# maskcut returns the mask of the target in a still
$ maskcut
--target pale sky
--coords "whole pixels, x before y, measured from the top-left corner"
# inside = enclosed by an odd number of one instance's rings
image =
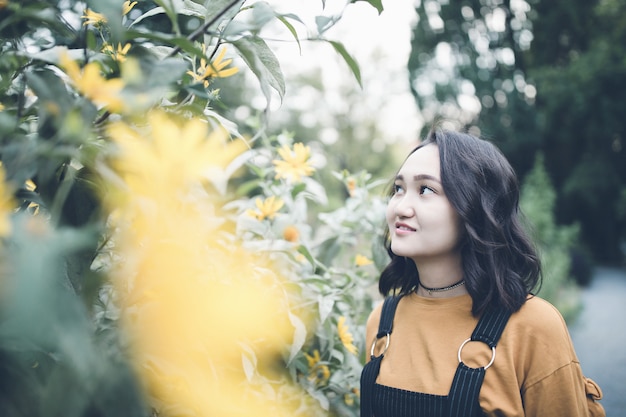
[[[278,58],[287,82],[287,95],[283,107],[293,104],[305,110],[308,102],[307,90],[297,92],[289,83],[289,79],[306,72],[321,72],[325,87],[329,90],[324,99],[324,106],[319,106],[314,115],[324,120],[324,107],[347,105],[336,91],[340,87],[352,86],[359,94],[359,102],[350,104],[350,114],[354,121],[377,119],[386,136],[380,139],[387,143],[394,143],[399,141],[414,142],[418,136],[422,121],[409,88],[407,66],[412,28],[417,18],[412,0],[383,0],[384,11],[380,16],[375,8],[363,1],[348,5],[341,21],[326,34],[327,38],[341,42],[360,65],[363,87],[361,91],[349,68],[327,43],[303,42],[300,56],[296,42],[271,45]],[[308,27],[315,28],[314,19],[316,15],[335,16],[345,5],[345,0],[326,0],[326,9],[322,9],[322,0],[271,0],[270,5],[279,12],[296,14],[304,20]],[[280,108],[274,110],[280,118]],[[301,31],[302,25],[294,24]],[[302,31],[301,38],[307,34]]]

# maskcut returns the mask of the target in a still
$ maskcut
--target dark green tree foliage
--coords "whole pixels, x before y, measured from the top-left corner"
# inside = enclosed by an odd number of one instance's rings
[[[573,318],[579,307],[576,297],[572,296],[567,290],[568,277],[574,276],[577,278],[577,282],[582,283],[580,266],[575,264],[571,254],[575,247],[579,234],[579,228],[577,224],[565,226],[557,225],[555,221],[554,208],[556,201],[556,193],[545,168],[545,161],[542,154],[538,153],[533,167],[526,176],[522,184],[520,203],[524,216],[525,224],[534,241],[542,257],[544,278],[539,294],[554,303],[567,320]]]
[[[626,87],[626,5],[623,1],[606,1],[544,2],[537,4],[536,39],[532,49],[533,65],[529,73],[535,81],[539,92],[536,107],[537,113],[541,115],[540,129],[549,172],[560,192],[557,209],[558,218],[564,223],[580,219],[584,239],[591,247],[598,261],[617,262],[623,254],[619,251],[620,243],[626,238],[625,219],[619,212],[620,194],[626,185],[626,156],[624,151],[626,136],[626,106],[624,99]]]
[[[425,116],[427,124],[438,117],[456,120],[467,126],[474,126],[483,136],[492,140],[507,154],[516,168],[525,172],[531,168],[538,143],[536,131],[536,118],[532,108],[534,97],[534,87],[526,83],[524,53],[530,46],[531,34],[530,9],[519,2],[479,0],[456,2],[426,0],[417,7],[419,21],[415,28],[409,65],[411,86],[419,106]],[[469,96],[476,96],[475,107],[480,103],[480,116],[475,118],[463,108],[463,99]]]
[[[620,195],[626,184],[626,160],[623,149],[626,132],[624,95],[626,90],[626,4],[620,0],[594,1],[562,1],[468,0],[460,2],[426,0],[417,5],[419,20],[414,31],[409,69],[413,91],[428,124],[438,117],[459,121],[462,126],[495,142],[507,156],[521,177],[531,168],[536,151],[544,152],[548,171],[557,191],[557,222],[567,224],[579,221],[582,229],[581,241],[590,247],[597,260],[604,262],[618,262],[623,255],[619,248],[626,235],[624,214],[620,212]],[[472,93],[476,99],[473,108],[464,104]]]

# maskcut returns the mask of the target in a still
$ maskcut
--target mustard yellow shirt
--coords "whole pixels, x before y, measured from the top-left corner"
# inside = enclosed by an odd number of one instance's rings
[[[497,345],[494,365],[487,369],[479,397],[480,405],[487,416],[525,417],[603,417],[606,413],[597,401],[602,395],[598,386],[583,375],[564,320],[556,308],[540,297],[531,297],[510,319]],[[447,298],[425,298],[413,293],[402,298],[397,307],[389,347],[382,361],[377,383],[401,389],[438,395],[448,395],[457,366],[459,346],[470,336],[478,321],[471,313],[472,300],[469,295]],[[483,342],[469,342],[460,353],[465,364],[472,367],[487,366],[492,356],[492,350]],[[370,314],[367,324],[368,352],[377,332],[382,304]],[[377,344],[375,355],[379,354],[386,342],[381,339]]]

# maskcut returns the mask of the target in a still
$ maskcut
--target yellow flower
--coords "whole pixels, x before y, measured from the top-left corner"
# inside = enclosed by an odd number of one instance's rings
[[[353,406],[355,397],[359,397],[360,395],[360,390],[357,388],[352,388],[349,393],[344,394],[344,402],[349,406]]]
[[[148,114],[147,123],[151,128],[150,132],[139,131],[121,122],[109,124],[108,133],[124,152],[124,158],[118,158],[116,168],[126,176],[126,181],[135,193],[175,204],[175,199],[164,190],[177,191],[194,179],[201,178],[216,169],[223,169],[237,156],[247,149],[246,144],[240,140],[230,140],[224,130],[215,130],[210,133],[207,123],[198,118],[177,122],[165,113],[156,111]]]
[[[261,221],[267,218],[271,220],[275,218],[275,216],[279,210],[283,207],[284,203],[281,199],[277,199],[274,195],[264,200],[257,198],[255,201],[256,206],[256,210],[250,209],[246,213],[260,221]]]
[[[82,17],[86,21],[82,24],[85,26],[90,25],[90,24],[96,27],[99,27],[107,23],[107,18],[102,14],[93,11],[89,9],[85,9],[85,13]]]
[[[297,242],[299,239],[299,232],[298,230],[295,226],[291,225],[286,227],[283,231],[283,239],[289,242]]]
[[[350,196],[354,196],[354,193],[356,189],[356,181],[355,179],[351,177],[352,178],[348,178],[346,182],[346,186],[348,190]]]
[[[4,110],[5,108],[5,107],[0,101],[0,112]]]
[[[357,349],[353,342],[353,335],[349,332],[349,328],[345,323],[346,319],[344,316],[340,316],[338,322],[338,326],[337,324],[339,338],[347,351],[355,355],[357,354]]]
[[[306,353],[304,353],[307,360],[309,368],[309,375],[308,377],[309,381],[313,382],[317,385],[325,385],[330,377],[330,370],[327,365],[320,363],[321,359],[319,350],[315,349],[312,356]]]
[[[30,202],[27,208],[33,215],[37,215],[39,212],[39,204],[34,202]],[[36,190],[37,188],[36,184],[30,179],[29,179],[25,181],[24,186],[25,189],[32,192]]]
[[[131,2],[127,0],[128,1],[124,1],[123,6],[123,16],[127,15],[137,3],[137,1]]]
[[[198,67],[197,72],[187,71],[187,74],[191,75],[196,82],[203,82],[205,88],[209,87],[210,80],[215,77],[220,78],[225,78],[233,75],[239,71],[238,67],[224,68],[232,62],[232,59],[223,60],[226,52],[225,46],[211,63],[207,64],[206,59],[202,58],[200,62],[200,66]],[[206,53],[206,47],[204,44],[201,49]]]
[[[115,50],[111,44],[106,44],[101,51],[111,56],[115,61],[122,62],[126,62],[126,56],[131,46],[128,42],[123,47],[120,43]]]
[[[25,189],[32,192],[33,190],[34,192],[37,187],[36,184],[31,180],[33,179],[30,179],[26,180],[24,185]]]
[[[15,205],[12,191],[5,181],[5,172],[2,166],[0,164],[0,237],[8,236],[11,231],[10,215]]]
[[[300,143],[295,143],[292,149],[285,145],[277,151],[282,159],[283,160],[273,160],[276,173],[276,179],[283,178],[288,179],[294,182],[300,182],[302,176],[310,176],[316,170],[309,164],[310,148]]]
[[[180,119],[162,111],[153,111],[143,120],[136,120],[140,128],[119,121],[109,123],[107,134],[116,144],[115,153],[110,156],[112,170],[102,170],[108,177],[105,201],[109,209],[116,212],[108,218],[115,235],[111,277],[120,308],[120,324],[128,337],[130,358],[154,414],[173,416],[253,415],[259,417],[296,415],[289,404],[278,403],[277,399],[257,394],[257,389],[248,382],[242,367],[242,357],[248,358],[251,351],[255,354],[253,368],[255,378],[271,367],[277,357],[291,342],[294,330],[289,319],[288,294],[281,271],[265,254],[248,252],[236,242],[225,238],[224,233],[228,217],[222,215],[224,196],[204,184],[247,148],[243,141],[232,141],[224,130],[211,131],[207,122],[201,119]]]
[[[94,62],[88,64],[81,70],[76,62],[71,59],[68,54],[62,54],[61,59],[61,64],[79,92],[87,98],[97,104],[105,106],[112,112],[118,112],[122,110],[124,106],[124,102],[120,95],[120,93],[124,86],[124,82],[120,78],[108,79],[103,78],[100,73],[100,68],[98,64]]]
[[[374,262],[365,256],[360,254],[357,254],[355,258],[355,263],[357,267],[359,267],[369,265],[373,263]]]
[[[305,352],[304,354],[307,360],[307,361],[309,368],[311,368],[315,367],[317,363],[319,363],[321,359],[319,350],[315,349],[317,350],[314,350],[313,355],[310,355]]]

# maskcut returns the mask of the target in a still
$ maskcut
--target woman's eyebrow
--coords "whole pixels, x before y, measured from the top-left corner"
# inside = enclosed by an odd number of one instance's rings
[[[441,181],[436,177],[430,175],[424,174],[417,174],[419,175],[415,175],[413,178],[414,181],[427,180],[433,181],[439,183],[441,183]]]
[[[419,174],[414,176],[413,177],[413,181],[428,180],[433,181],[438,183],[442,182],[436,177],[426,174]],[[400,181],[404,181],[404,177],[402,174],[398,174],[395,179]]]

